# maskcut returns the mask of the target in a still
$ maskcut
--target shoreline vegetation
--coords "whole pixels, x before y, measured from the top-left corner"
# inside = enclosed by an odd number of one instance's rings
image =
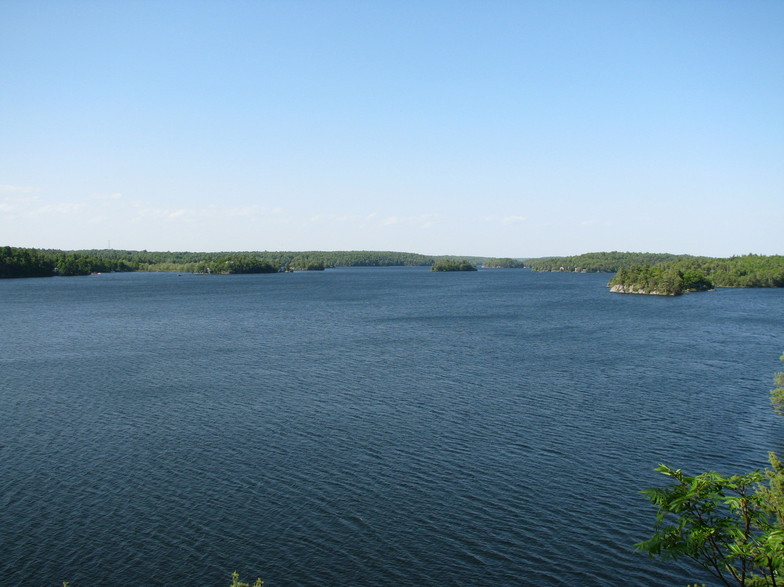
[[[477,266],[472,264],[466,260],[460,260],[460,261],[448,259],[444,259],[435,262],[431,267],[431,271],[443,272],[452,271],[477,271]]]
[[[437,260],[449,258],[399,252],[358,251],[238,252],[168,252],[117,250],[112,249],[63,251],[59,250],[20,248],[5,246],[0,248],[0,278],[19,277],[37,277],[87,275],[94,273],[143,271],[206,274],[241,274],[323,270],[329,268],[345,266],[432,266]]]
[[[608,284],[611,291],[621,293],[640,293],[654,295],[679,295],[685,293],[707,291],[720,287],[760,288],[765,287],[784,287],[784,256],[769,256],[748,255],[723,259],[698,257],[663,262],[657,265],[640,265],[619,269]]]
[[[684,255],[616,252],[591,253],[569,257],[550,257],[524,261],[526,266],[538,271],[563,271],[585,273],[598,272],[615,273],[607,285],[612,293],[622,293],[673,296],[694,292],[708,291],[721,287],[757,288],[762,287],[784,287],[784,256],[767,256],[751,254],[726,258],[718,258]]]
[[[480,267],[484,269],[505,269],[526,268],[536,271],[589,273],[615,273],[607,285],[612,292],[671,296],[723,287],[784,287],[784,256],[749,255],[718,258],[660,253],[608,252],[589,253],[576,256],[527,259],[443,256],[431,256],[414,253],[385,251],[169,252],[118,250],[111,249],[70,251],[2,246],[0,250],[0,278],[40,277],[86,275],[97,273],[142,271],[205,274],[241,274],[301,271],[320,271],[336,267],[429,266],[432,271],[473,271]]]

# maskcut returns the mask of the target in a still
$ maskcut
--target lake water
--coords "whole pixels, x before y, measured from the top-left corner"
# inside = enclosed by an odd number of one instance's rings
[[[609,294],[608,275],[539,273],[519,269],[435,274],[423,268],[348,268],[274,275],[203,276],[143,273],[0,281],[0,583],[4,585],[204,585],[226,586],[234,569],[246,580],[261,576],[267,587],[295,585],[489,585],[678,585],[711,579],[689,565],[657,563],[634,551],[633,544],[649,536],[655,511],[638,491],[665,480],[652,469],[661,462],[695,473],[712,469],[731,474],[766,465],[767,450],[784,451],[784,419],[774,416],[767,396],[784,347],[784,289],[728,290],[669,298]]]

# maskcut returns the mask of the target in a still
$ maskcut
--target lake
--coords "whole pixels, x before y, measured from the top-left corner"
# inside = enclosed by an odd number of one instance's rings
[[[138,273],[0,281],[0,488],[0,582],[4,585],[210,585],[227,586],[234,569],[247,581],[261,575],[267,587],[295,585],[681,585],[712,580],[693,565],[653,562],[632,547],[650,534],[655,511],[639,491],[665,481],[653,468],[660,462],[695,473],[711,469],[730,474],[764,466],[769,449],[784,452],[784,419],[773,414],[768,396],[784,345],[784,289],[728,289],[673,298],[610,294],[607,274],[539,273],[523,270],[434,273],[424,268],[341,268],[320,272],[219,276]]]

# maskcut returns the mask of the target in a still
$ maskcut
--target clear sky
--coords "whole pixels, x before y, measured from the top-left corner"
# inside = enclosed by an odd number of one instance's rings
[[[434,254],[527,257],[616,250],[725,256],[749,253],[784,254],[784,2],[780,0],[574,0],[387,0],[359,1],[301,0],[0,0],[0,245],[66,249],[101,248],[189,251],[256,250],[391,250]]]

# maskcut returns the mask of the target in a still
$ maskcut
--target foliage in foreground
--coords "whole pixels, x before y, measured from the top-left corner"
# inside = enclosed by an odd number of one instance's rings
[[[667,559],[686,557],[695,561],[725,584],[752,585],[775,585],[784,568],[784,533],[780,512],[772,498],[784,479],[784,470],[775,455],[771,454],[772,471],[756,471],[748,474],[725,477],[714,472],[708,472],[695,476],[690,476],[661,464],[657,470],[675,482],[668,487],[647,489],[643,492],[658,509],[653,537],[636,545],[638,549],[652,556]]]
[[[780,415],[784,415],[784,372],[779,372],[774,377],[774,383],[776,386],[771,392],[771,400],[775,412]],[[781,355],[780,360],[784,361],[784,354]]]
[[[239,574],[235,571],[231,576],[232,580],[230,587],[263,587],[263,581],[258,577],[252,586],[248,583],[240,582],[239,578]]]
[[[636,549],[665,560],[686,557],[696,562],[726,585],[755,586],[784,585],[784,466],[774,453],[769,453],[770,469],[741,475],[723,476],[715,472],[708,472],[693,476],[686,475],[680,470],[661,465],[656,469],[673,481],[668,487],[648,489],[642,492],[658,508],[652,537],[636,545]],[[771,394],[778,413],[782,413],[781,404],[776,404],[778,390],[774,389]],[[774,379],[779,387],[784,381],[784,373],[777,373]]]

